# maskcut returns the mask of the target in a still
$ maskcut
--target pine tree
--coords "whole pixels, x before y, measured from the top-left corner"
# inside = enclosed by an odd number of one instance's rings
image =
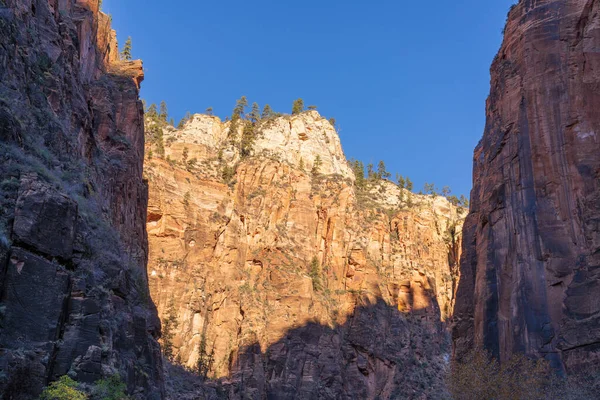
[[[167,311],[166,319],[164,319],[162,333],[163,346],[162,347],[163,351],[163,355],[169,360],[173,360],[173,345],[172,341],[176,330],[178,326],[176,311],[173,297],[171,297]]]
[[[256,124],[261,118],[259,106],[255,101],[252,105],[251,111],[248,116],[250,120],[253,124]]]
[[[248,102],[245,96],[243,96],[238,100],[236,101],[236,105],[233,111],[232,120],[236,116],[239,118],[243,117],[245,110],[248,105]]]
[[[358,188],[362,188],[366,185],[365,184],[364,165],[363,162],[356,160],[352,160],[350,161],[351,167],[355,175],[356,179],[355,183]]]
[[[329,118],[329,122],[332,126],[333,127],[335,128],[336,124],[336,119],[332,117],[333,118]]]
[[[391,177],[391,175],[386,169],[385,163],[382,159],[378,164],[378,170],[377,175],[379,179],[387,179]]]
[[[156,104],[152,103],[148,109],[146,113],[149,118],[154,118],[158,116],[158,113]]]
[[[304,103],[302,99],[300,98],[299,98],[293,102],[292,115],[296,115],[299,114],[304,111]]]
[[[121,53],[121,58],[124,60],[131,61],[132,59],[132,41],[131,37],[128,37]]]
[[[370,162],[367,166],[367,177],[369,180],[373,180],[377,178],[377,174],[375,173],[373,164],[371,163]]]
[[[406,187],[406,182],[403,176],[398,174],[397,173],[396,177],[398,184],[399,187],[403,189]]]
[[[317,155],[314,162],[313,167],[311,171],[312,175],[316,176],[317,175],[320,173],[320,169],[322,165],[322,161],[320,155]]]
[[[413,190],[413,183],[408,176],[407,178],[406,176],[406,188],[407,190],[412,192]]]
[[[424,190],[423,190],[425,194],[436,195],[435,184],[426,182],[424,185]]]
[[[242,139],[240,145],[240,149],[242,159],[243,158],[250,156],[254,145],[255,135],[254,126],[248,122],[244,121],[244,128],[242,132]]]
[[[213,109],[212,107],[208,107],[205,111],[206,114],[210,116],[214,115],[213,114]]]
[[[447,197],[451,194],[451,190],[449,186],[444,186],[441,192],[442,196]]]
[[[186,123],[192,119],[192,117],[189,111],[185,113],[185,115],[180,121],[177,127],[178,129],[182,129],[185,125]]]
[[[266,104],[263,109],[261,117],[263,119],[267,119],[272,117],[273,115],[273,111],[269,104]]]
[[[182,153],[182,160],[184,164],[187,162],[188,154],[189,156],[188,148],[186,147],[184,147]]]
[[[317,110],[317,106],[315,105],[310,105],[306,108],[311,111],[315,111]]]
[[[167,106],[165,101],[161,101],[160,106],[159,119],[166,123],[168,118],[168,113]]]

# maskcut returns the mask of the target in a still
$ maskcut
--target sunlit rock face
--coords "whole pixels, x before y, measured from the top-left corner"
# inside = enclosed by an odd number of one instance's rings
[[[98,0],[0,0],[0,382],[0,397],[14,399],[36,399],[46,384],[67,373],[79,382],[90,383],[118,373],[135,399],[161,398],[164,394],[161,356],[157,340],[161,329],[149,296],[146,273],[147,241],[145,226],[148,189],[142,178],[144,143],[143,109],[138,97],[139,85],[143,78],[141,62],[122,62],[118,60],[118,49],[108,16],[98,11]]]
[[[417,398],[443,392],[442,379],[451,348],[445,322],[452,313],[464,210],[451,205],[445,198],[413,195],[386,180],[376,180],[359,190],[342,151],[337,133],[315,110],[296,115],[273,118],[259,123],[251,155],[242,158],[238,146],[242,132],[229,133],[230,122],[222,123],[216,116],[196,115],[180,131],[168,126],[163,129],[164,157],[159,159],[156,144],[149,143],[145,171],[150,189],[147,230],[150,244],[149,274],[151,293],[163,322],[176,320],[168,345],[173,345],[173,360],[190,368],[200,367],[211,383],[186,396],[223,394],[232,398],[305,398],[334,399]],[[318,156],[322,164],[316,173],[311,172]],[[223,171],[236,171],[224,182]],[[178,392],[172,398],[186,398],[184,393]]]
[[[461,275],[455,310],[456,325],[453,334],[457,357],[474,346],[482,345],[505,361],[513,352],[523,352],[548,359],[557,367],[571,372],[591,372],[600,365],[600,233],[598,222],[600,215],[599,147],[600,109],[600,2],[577,0],[569,1],[523,0],[509,13],[504,42],[491,68],[491,92],[487,104],[487,121],[485,133],[474,154],[474,186],[471,196],[471,211],[465,223]]]

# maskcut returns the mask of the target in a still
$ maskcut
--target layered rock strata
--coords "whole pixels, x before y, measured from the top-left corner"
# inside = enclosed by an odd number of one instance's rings
[[[230,132],[231,123],[206,115],[196,115],[180,131],[166,125],[159,140],[149,147],[145,170],[151,188],[147,223],[150,245],[149,271],[151,292],[163,322],[169,326],[162,343],[172,350],[172,361],[203,373],[215,389],[211,393],[229,398],[386,398],[416,398],[442,392],[442,377],[450,351],[444,322],[452,313],[463,212],[444,198],[411,194],[386,180],[376,179],[359,188],[344,156],[336,130],[314,110],[297,115],[272,118],[256,125],[251,155],[243,156],[238,146],[244,131]],[[157,157],[164,143],[164,158]],[[186,398],[181,392],[172,397]]]

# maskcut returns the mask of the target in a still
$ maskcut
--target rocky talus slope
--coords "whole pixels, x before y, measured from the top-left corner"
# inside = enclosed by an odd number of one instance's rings
[[[503,361],[516,351],[547,358],[556,367],[572,373],[597,371],[600,361],[600,137],[600,2],[589,0],[522,0],[510,11],[503,44],[491,68],[491,91],[487,104],[487,123],[483,138],[474,152],[474,186],[471,196],[471,211],[465,223],[461,276],[455,308],[456,323],[453,334],[458,358],[473,346],[484,346]]]
[[[208,381],[183,394],[184,378],[173,385],[172,398],[335,399],[432,398],[432,393],[442,394],[442,378],[451,350],[445,322],[452,313],[464,210],[452,206],[445,198],[413,195],[386,180],[377,180],[357,189],[354,173],[346,161],[335,129],[314,110],[297,115],[271,118],[258,124],[251,154],[243,158],[238,146],[244,128],[230,133],[230,123],[208,115],[195,115],[180,131],[166,125],[161,140],[149,143],[145,171],[150,189],[147,226],[150,244],[149,273],[151,293],[165,327],[163,345],[171,351],[174,362],[202,372]],[[159,157],[161,142],[165,147],[164,157]]]
[[[103,377],[119,374],[135,399],[161,398],[163,393],[162,364],[157,338],[160,330],[160,324],[149,296],[146,273],[147,239],[145,230],[147,187],[142,178],[144,143],[143,109],[137,94],[143,76],[141,62],[119,62],[115,34],[110,27],[110,17],[99,12],[98,0],[1,0],[0,6],[0,392],[5,399],[35,399],[47,383],[67,373],[81,383],[91,383]]]

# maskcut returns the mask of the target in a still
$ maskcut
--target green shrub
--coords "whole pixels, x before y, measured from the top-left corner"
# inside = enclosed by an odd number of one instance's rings
[[[119,375],[115,374],[107,378],[98,381],[94,387],[93,392],[94,399],[103,400],[125,400],[130,398],[125,394],[126,386]]]
[[[42,400],[85,400],[88,398],[86,394],[82,392],[77,389],[77,383],[72,379],[66,375],[64,375],[57,381],[50,384],[43,392],[40,398]]]

